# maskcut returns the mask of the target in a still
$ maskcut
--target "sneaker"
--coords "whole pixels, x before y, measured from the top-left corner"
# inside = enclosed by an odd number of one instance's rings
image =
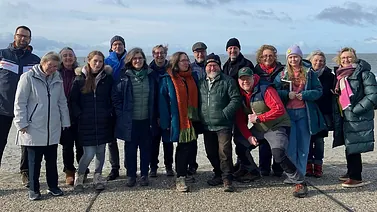
[[[75,177],[75,173],[76,172],[67,170],[65,171],[66,175],[66,185],[68,185],[73,186],[74,184]]]
[[[236,180],[242,183],[247,183],[257,180],[261,178],[261,176],[258,171],[258,173],[247,172],[245,175],[238,178],[236,178]]]
[[[322,165],[320,165],[314,164],[314,177],[318,178],[322,177],[323,173],[322,169]]]
[[[196,180],[192,175],[190,176],[189,174],[187,177],[186,175],[185,182],[188,183],[195,183],[196,181]]]
[[[29,179],[28,172],[21,172],[21,177],[22,185],[25,187],[29,187]]]
[[[174,169],[169,168],[171,169],[166,169],[166,173],[167,177],[171,177],[175,176],[175,174],[173,170]]]
[[[342,182],[342,187],[347,188],[352,188],[361,187],[365,185],[365,183],[362,183],[364,182],[357,180],[350,179],[346,180],[343,184]]]
[[[105,189],[105,187],[102,176],[100,173],[95,173],[93,178],[93,182],[95,186],[95,188],[97,191],[101,191]]]
[[[302,198],[306,197],[308,193],[308,189],[306,183],[299,183],[301,184],[296,184],[295,187],[295,189],[293,193],[293,196],[300,198]]]
[[[54,188],[49,188],[47,191],[47,193],[52,195],[53,196],[63,196],[64,194],[62,190],[58,187]]]
[[[179,177],[177,178],[176,179],[176,187],[177,191],[182,192],[189,192],[189,188],[186,184],[186,180],[184,179],[187,177]]]
[[[187,174],[190,175],[195,175],[197,173],[197,169],[192,167],[189,167],[187,171]]]
[[[147,176],[141,176],[140,181],[140,186],[148,186],[149,185],[149,181]]]
[[[81,174],[77,173],[75,177],[74,186],[74,190],[80,192],[82,192],[84,189],[84,185],[83,187],[84,181],[84,179],[86,174]]]
[[[33,200],[40,200],[41,198],[41,193],[38,191],[39,192],[29,191],[28,190],[29,200],[35,201]]]
[[[236,179],[245,175],[249,172],[248,171],[244,169],[238,169],[237,171],[233,173],[233,177],[236,178]]]
[[[224,188],[224,192],[234,192],[234,189],[235,191],[233,184],[232,186],[232,181],[228,179],[224,179],[223,182]]]
[[[126,186],[129,187],[134,187],[136,183],[136,178],[134,177],[128,177],[127,180]]]
[[[211,186],[217,186],[222,184],[223,182],[221,176],[214,176],[213,178],[207,181],[207,184]]]
[[[310,177],[314,176],[314,172],[313,165],[314,164],[308,163],[306,167],[306,176]]]
[[[350,178],[349,177],[348,173],[347,173],[343,175],[338,178],[340,182],[341,181],[346,181]]]
[[[157,176],[157,170],[151,170],[149,174],[149,177],[154,178],[158,177]]]
[[[285,184],[292,185],[297,184],[289,178],[287,178],[282,182]]]
[[[111,181],[117,179],[119,176],[119,170],[115,169],[112,169],[108,176],[107,177],[107,181]]]

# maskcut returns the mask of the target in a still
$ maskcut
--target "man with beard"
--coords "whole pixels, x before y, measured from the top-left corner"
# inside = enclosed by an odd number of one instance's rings
[[[205,62],[206,78],[201,80],[199,84],[199,89],[200,115],[204,130],[204,141],[207,157],[214,169],[214,177],[206,182],[213,187],[223,183],[225,192],[233,192],[232,179],[233,168],[232,159],[232,129],[236,111],[241,105],[240,93],[237,87],[236,81],[222,73],[220,68],[221,64],[219,56],[212,53],[213,54],[208,55]]]
[[[29,45],[31,41],[31,30],[25,26],[20,26],[16,28],[14,36],[14,42],[9,44],[8,48],[0,50],[0,127],[0,167],[1,165],[1,160],[11,126],[14,115],[14,103],[16,90],[19,79],[22,74],[32,68],[32,66],[40,63],[40,58],[32,53],[33,48]],[[28,186],[28,156],[26,147],[22,146],[22,152],[20,168],[22,182],[24,186]]]
[[[202,42],[197,42],[192,46],[192,50],[194,55],[195,60],[191,65],[192,71],[197,73],[198,78],[199,80],[205,78],[205,66],[204,68],[205,59],[207,55],[207,46]]]
[[[110,65],[112,67],[113,71],[112,75],[115,81],[119,80],[119,77],[121,70],[124,66],[124,60],[127,54],[127,52],[125,48],[125,42],[124,38],[118,35],[116,35],[111,39],[110,44],[109,56],[105,59],[105,63],[106,65]],[[114,138],[113,142],[108,143],[109,153],[109,158],[111,166],[111,170],[107,178],[108,181],[114,180],[119,177],[120,162],[119,155],[119,150],[117,142],[118,141]],[[125,168],[126,167],[126,163],[124,163]],[[115,118],[114,121],[115,123]]]
[[[152,51],[152,55],[154,59],[149,65],[149,66],[154,72],[160,76],[166,74],[166,68],[168,64],[168,60],[166,60],[167,53],[169,48],[160,44],[153,47]],[[164,133],[161,128],[158,128],[157,134],[153,137],[152,141],[152,145],[150,165],[150,171],[149,176],[153,178],[153,177],[157,177],[157,172],[159,160],[158,159],[160,147],[160,141],[162,137],[162,133]],[[173,163],[173,151],[174,147],[172,142],[164,142],[163,140],[164,162],[167,177],[171,177],[175,175],[172,167]],[[159,82],[160,77],[156,77]]]

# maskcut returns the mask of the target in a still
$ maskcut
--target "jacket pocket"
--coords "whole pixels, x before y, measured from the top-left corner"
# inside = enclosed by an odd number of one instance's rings
[[[38,103],[37,103],[34,108],[29,118],[28,122],[31,123],[32,122],[32,118],[38,106]]]

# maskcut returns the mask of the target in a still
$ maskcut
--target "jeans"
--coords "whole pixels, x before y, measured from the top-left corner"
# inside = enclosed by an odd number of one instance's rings
[[[94,156],[96,156],[95,163],[95,169],[94,173],[97,173],[102,174],[102,170],[104,165],[105,157],[105,151],[106,144],[101,144],[103,145],[95,146],[83,146],[83,149],[84,153],[79,161],[78,170],[77,172],[80,174],[85,174],[88,167],[92,160],[93,160]]]
[[[226,179],[232,180],[233,169],[232,152],[232,129],[223,129],[218,131],[206,131],[203,133],[204,137],[205,150],[208,158],[210,162],[214,169],[215,176],[221,176],[223,180]]]
[[[131,141],[126,141],[124,145],[127,145],[125,159],[126,157],[127,169],[127,176],[129,177],[136,178],[137,166],[137,149],[140,148],[140,168],[141,176],[148,176],[149,167],[151,152],[152,141],[151,140],[150,123],[148,119],[144,120],[133,120],[132,123]]]
[[[57,151],[58,145],[53,145],[49,146],[29,146],[25,147],[28,151],[29,175],[29,190],[35,192],[40,192],[40,185],[39,181],[41,165],[43,156],[44,156],[46,169],[46,178],[47,184],[49,188],[58,188],[58,181],[57,158]]]
[[[310,141],[309,124],[306,107],[301,109],[288,109],[287,111],[290,117],[291,121],[291,128],[289,140],[288,151],[288,156],[302,174],[306,174],[306,167],[308,158]]]
[[[159,161],[158,159],[160,147],[161,135],[162,131],[160,128],[157,135],[153,137],[152,141],[152,145],[150,163],[150,169],[153,170],[157,170]],[[173,142],[162,142],[163,146],[164,156],[164,164],[166,169],[172,169],[173,159],[173,153],[174,149]]]
[[[74,151],[74,147],[75,145],[76,153],[76,160],[78,164],[83,154],[83,148],[79,143],[77,139],[77,126],[71,126],[71,127],[61,132],[60,144],[62,145],[62,154],[64,169],[63,167],[63,172],[70,171],[75,172],[76,170],[75,166],[74,165],[74,157],[75,159]]]
[[[178,143],[176,150],[175,158],[176,168],[177,177],[184,177],[187,175],[187,171],[190,159],[190,155],[194,153],[192,152],[195,151],[195,145],[194,141],[190,141],[192,142],[184,143]]]
[[[349,176],[349,178],[353,180],[357,180],[361,181],[362,179],[361,172],[362,174],[362,163],[361,154],[359,153],[353,154],[349,154],[349,156],[346,152],[347,166],[347,172]]]
[[[309,153],[308,160],[308,164],[312,164],[321,165],[323,164],[324,152],[324,138],[322,137],[318,137],[314,135],[314,136],[311,137],[310,142]]]
[[[0,131],[0,165],[1,167],[1,163],[4,150],[7,143],[9,132],[12,125],[12,123],[13,117],[8,116],[0,115],[0,126],[1,124]]]

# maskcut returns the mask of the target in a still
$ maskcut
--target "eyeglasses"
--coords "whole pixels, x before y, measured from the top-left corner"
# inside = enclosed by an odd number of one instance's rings
[[[273,58],[275,56],[273,55],[264,55],[260,56],[260,58],[265,59],[269,58]]]
[[[17,34],[15,35],[19,38],[23,38],[28,39],[31,37],[27,35]]]
[[[137,60],[141,61],[145,59],[142,57],[135,57],[131,59],[134,61],[138,61]]]
[[[354,58],[352,56],[348,56],[346,57],[342,57],[339,59],[344,60],[352,60]]]
[[[165,52],[155,52],[152,54],[157,55],[165,55]]]
[[[189,64],[190,60],[186,59],[182,59],[184,60],[180,60],[179,62],[183,62],[181,63],[188,62]]]

